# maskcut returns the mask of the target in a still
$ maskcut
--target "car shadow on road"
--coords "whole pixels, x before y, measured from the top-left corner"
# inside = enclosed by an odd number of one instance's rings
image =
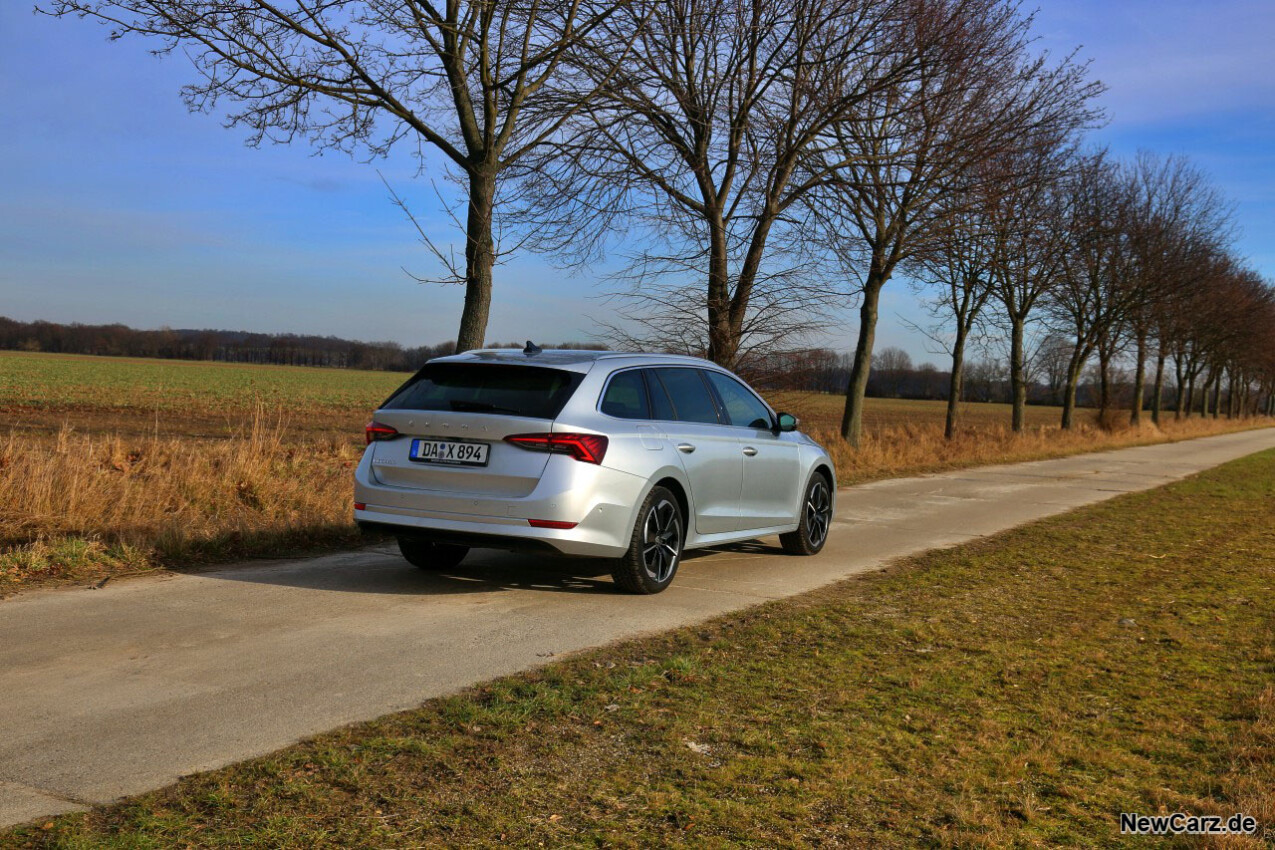
[[[441,595],[523,590],[562,593],[618,593],[610,574],[610,562],[602,559],[558,558],[490,550],[474,549],[461,565],[441,572],[426,571],[411,566],[391,547],[378,548],[302,560],[280,561],[228,569],[194,572],[190,574],[231,581],[345,593]],[[683,570],[694,570],[696,562],[716,556],[780,554],[780,547],[752,541],[683,553]]]
[[[378,551],[374,549],[296,561],[276,562],[239,568],[198,572],[190,574],[222,580],[345,593],[428,595],[479,593],[507,590],[531,590],[572,593],[606,593],[614,591],[607,562],[588,559],[555,559],[489,550],[475,550],[460,566],[442,571],[425,571],[412,566],[393,550]]]

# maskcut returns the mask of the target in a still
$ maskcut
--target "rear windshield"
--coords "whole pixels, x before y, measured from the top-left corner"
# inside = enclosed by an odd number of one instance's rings
[[[441,363],[426,365],[383,405],[381,409],[399,409],[490,413],[542,419],[555,419],[583,378],[581,373],[537,367],[489,364]]]

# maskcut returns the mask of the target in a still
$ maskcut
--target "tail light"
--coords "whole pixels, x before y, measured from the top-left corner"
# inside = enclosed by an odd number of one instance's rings
[[[399,436],[399,432],[391,426],[374,421],[368,423],[365,429],[365,437],[368,444],[374,441],[379,441],[392,439]]]
[[[505,441],[526,450],[570,455],[577,460],[594,464],[601,464],[608,446],[608,438],[602,435],[574,433],[537,433],[507,436]]]

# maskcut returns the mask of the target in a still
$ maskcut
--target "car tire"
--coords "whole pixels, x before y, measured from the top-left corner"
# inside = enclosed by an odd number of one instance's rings
[[[456,567],[466,556],[470,547],[461,545],[437,543],[431,541],[399,537],[398,543],[401,554],[410,563],[420,569],[428,571],[436,571]]]
[[[628,552],[617,561],[612,572],[616,584],[625,592],[647,595],[661,592],[671,583],[680,564],[685,534],[685,519],[677,498],[669,489],[657,485],[650,492],[639,510]]]
[[[790,554],[807,556],[817,554],[824,546],[827,540],[832,518],[832,501],[831,486],[827,477],[822,472],[815,472],[807,484],[800,507],[800,523],[795,531],[780,535],[780,541],[785,552]]]

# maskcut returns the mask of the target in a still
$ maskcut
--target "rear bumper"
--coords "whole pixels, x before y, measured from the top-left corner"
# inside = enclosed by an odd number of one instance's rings
[[[397,535],[479,547],[594,557],[619,557],[627,551],[638,505],[644,497],[647,482],[638,476],[560,456],[551,456],[536,489],[525,497],[501,497],[419,490],[382,484],[372,478],[367,455],[355,473],[355,502],[366,505],[353,516],[361,528]],[[578,523],[573,529],[558,529],[531,527],[529,519]]]
[[[357,524],[363,533],[389,535],[400,537],[427,539],[434,542],[460,545],[472,548],[486,548],[520,552],[559,555],[565,554],[546,541],[499,534],[478,533],[471,531],[451,531],[433,528],[423,530],[414,526],[360,519]]]

